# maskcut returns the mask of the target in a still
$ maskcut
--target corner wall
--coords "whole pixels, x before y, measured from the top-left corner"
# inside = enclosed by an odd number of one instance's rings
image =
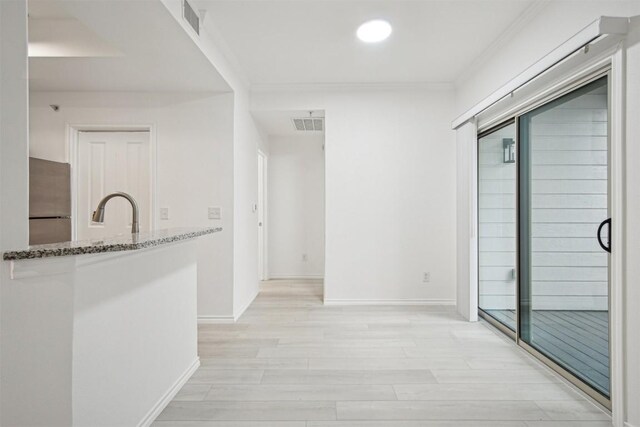
[[[249,111],[249,100],[248,93],[241,89],[236,92],[234,114],[234,229],[234,273],[233,314],[235,320],[241,316],[258,294],[259,288],[258,261],[258,224],[257,213],[258,189],[257,152],[263,143],[262,138]]]
[[[239,317],[250,304],[258,293],[259,288],[257,252],[258,247],[257,216],[253,208],[257,201],[257,150],[260,146],[264,149],[267,143],[259,131],[250,112],[249,82],[238,71],[220,47],[220,43],[212,35],[215,31],[209,32],[206,22],[201,29],[200,36],[196,36],[182,17],[182,2],[178,0],[160,0],[176,21],[186,32],[232,89],[234,94],[233,137],[233,155],[226,160],[232,161],[233,177],[233,216],[234,220],[233,233],[233,301],[231,306],[232,316],[221,320],[230,321]]]
[[[28,242],[28,72],[27,47],[27,5],[25,0],[2,0],[0,4],[0,250],[24,247]],[[5,378],[11,374],[1,360],[11,359],[11,350],[3,346],[0,350],[0,378]],[[2,398],[0,409],[0,424],[6,425],[9,408],[5,406],[10,399]],[[0,277],[4,278],[8,277],[9,263],[3,261],[0,267]],[[1,383],[0,394],[11,393]]]

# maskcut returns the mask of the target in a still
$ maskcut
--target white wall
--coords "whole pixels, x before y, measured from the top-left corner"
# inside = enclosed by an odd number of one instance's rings
[[[303,135],[299,136],[269,136],[268,185],[268,268],[269,278],[322,278],[324,274],[324,153],[323,149],[324,135]]]
[[[0,1],[0,250],[22,247],[28,243],[28,109],[27,10],[26,1],[18,0]],[[0,285],[4,286],[10,264],[2,261],[0,277]],[[0,408],[0,424],[7,410],[4,400]],[[0,355],[2,361],[6,360],[7,349],[3,345]],[[0,394],[4,395],[8,392],[0,383]],[[2,371],[2,379],[7,374]],[[0,367],[5,365],[0,362]]]
[[[258,198],[257,152],[259,148],[263,148],[263,139],[249,111],[249,102],[248,93],[240,87],[235,96],[234,121],[234,210],[235,214],[234,241],[234,287],[233,310],[236,319],[243,313],[257,295],[259,290],[258,263],[258,222],[256,209]]]
[[[493,51],[487,53],[470,67],[473,71],[465,74],[457,83],[457,114],[465,111],[532,64],[600,16],[629,16],[640,15],[640,1],[555,1],[543,3],[536,14],[531,16],[499,42]],[[640,113],[640,85],[640,37],[637,30],[628,37],[627,68],[627,89],[626,180],[626,229],[625,320],[625,385],[627,393],[625,397],[625,426],[640,427],[640,408],[637,404],[640,400],[640,369],[637,362],[640,358],[640,340],[637,331],[640,327],[637,305],[640,298],[634,279],[640,275],[638,263],[633,261],[640,258],[637,242],[640,237],[640,214],[639,195],[640,179],[636,166],[640,160],[637,144],[632,143],[640,137],[640,130],[637,118]],[[464,172],[460,171],[458,176],[464,176]]]
[[[473,199],[477,185],[477,140],[476,136],[477,132],[476,123],[468,122],[456,131],[456,242],[456,304],[458,313],[470,321],[478,321],[478,294],[477,290],[478,268],[478,251],[477,212],[472,207],[477,205],[477,200]]]
[[[267,142],[257,127],[250,113],[249,84],[245,77],[240,73],[234,61],[227,56],[219,41],[214,38],[215,30],[209,27],[211,22],[206,20],[199,37],[195,34],[182,17],[182,0],[160,0],[163,4],[212,64],[232,89],[234,94],[233,135],[233,156],[227,159],[233,159],[233,207],[234,211],[233,246],[233,318],[237,319],[258,294],[258,258],[257,254],[258,244],[257,215],[253,208],[257,201],[257,152],[258,148],[268,151]]]
[[[170,220],[159,220],[159,212],[154,212],[156,228],[195,226],[223,226],[223,232],[199,240],[198,273],[198,310],[200,316],[232,316],[233,280],[233,173],[231,159],[233,155],[233,94],[185,94],[36,92],[31,94],[30,123],[30,154],[35,157],[64,162],[69,162],[67,125],[153,125],[153,136],[156,148],[157,176],[156,180],[157,208],[169,207]],[[221,207],[222,220],[209,220],[207,208]],[[54,112],[48,104],[60,104],[60,111]]]
[[[449,126],[453,111],[453,92],[450,86],[439,85],[430,87],[385,87],[325,89],[286,91],[261,91],[253,93],[253,109],[258,110],[279,110],[324,109],[326,118],[325,150],[326,227],[325,298],[328,303],[383,301],[425,303],[453,302],[455,295],[455,212],[456,194],[455,177],[456,165],[454,135]],[[423,272],[431,272],[431,282],[423,283]]]
[[[4,249],[24,247],[28,241],[28,78],[27,47],[27,17],[26,2],[18,0],[0,1],[0,219],[0,248]]]

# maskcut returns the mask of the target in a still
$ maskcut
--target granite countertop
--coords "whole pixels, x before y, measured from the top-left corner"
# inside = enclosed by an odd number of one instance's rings
[[[5,251],[2,258],[7,261],[78,255],[137,250],[194,238],[223,230],[219,228],[180,228],[164,229],[147,232],[141,232],[137,234],[124,234],[106,238],[64,242],[52,244],[34,245],[21,250]]]

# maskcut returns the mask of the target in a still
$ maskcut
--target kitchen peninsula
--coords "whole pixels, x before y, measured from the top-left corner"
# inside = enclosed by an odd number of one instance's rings
[[[148,426],[198,367],[196,295],[197,273],[196,238],[218,232],[222,228],[191,228],[162,230],[103,239],[33,246],[3,253],[1,303],[1,352],[3,389],[12,391],[1,395],[3,424],[15,426],[34,425],[63,426]]]

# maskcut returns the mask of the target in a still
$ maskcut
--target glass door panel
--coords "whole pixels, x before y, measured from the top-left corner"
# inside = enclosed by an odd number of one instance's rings
[[[478,138],[478,188],[479,286],[479,307],[483,312],[512,330],[516,329],[516,202],[515,124],[512,123]]]
[[[519,295],[519,338],[605,396],[609,397],[609,326],[608,305],[609,257],[596,238],[600,224],[608,218],[608,100],[607,77],[603,77],[520,117],[518,122],[519,142],[520,288]],[[601,239],[605,248],[608,244],[605,234]]]

